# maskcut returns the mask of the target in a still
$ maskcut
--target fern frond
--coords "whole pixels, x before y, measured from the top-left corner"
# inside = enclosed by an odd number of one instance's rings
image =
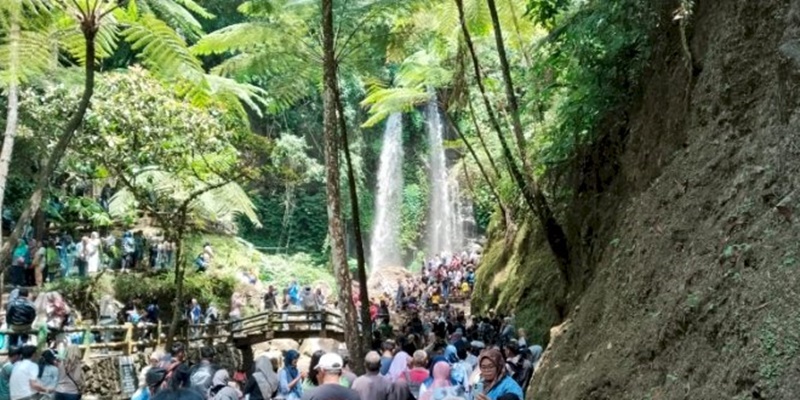
[[[408,112],[416,106],[430,101],[432,94],[424,89],[416,88],[400,88],[393,88],[379,89],[367,94],[369,95],[361,102],[361,106],[370,106],[369,110],[370,118],[361,126],[366,127],[372,127],[395,112]]]
[[[274,25],[262,22],[246,22],[228,26],[208,34],[201,38],[192,48],[193,53],[199,55],[206,55],[245,52],[257,48],[263,48],[267,47],[271,44],[276,45],[281,44],[285,44],[282,39],[283,33],[280,28]]]
[[[269,94],[268,92],[256,86],[235,81],[231,79],[215,75],[205,75],[205,78],[209,85],[212,93],[216,96],[225,96],[229,95],[233,96],[241,102],[247,105],[254,112],[261,116],[261,109],[270,107]]]
[[[174,0],[147,0],[149,7],[158,18],[172,28],[187,36],[189,39],[194,40],[202,36],[204,32],[200,23],[185,7]]]
[[[195,73],[202,73],[202,67],[200,61],[192,55],[184,40],[171,28],[166,23],[151,15],[143,15],[140,20],[130,25],[122,34],[131,45],[132,50],[140,52],[137,56],[148,68],[162,78],[173,78]]]
[[[79,22],[74,18],[68,15],[64,15],[57,19],[55,36],[59,43],[61,48],[81,65],[85,65],[85,51],[86,45],[84,37],[80,29]],[[105,17],[104,21],[100,26],[95,40],[96,46],[96,58],[98,62],[103,60],[113,55],[117,48],[119,36],[119,30],[115,14],[110,14]]]

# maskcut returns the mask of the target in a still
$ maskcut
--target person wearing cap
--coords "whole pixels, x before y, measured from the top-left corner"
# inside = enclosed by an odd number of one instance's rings
[[[9,381],[15,364],[20,358],[20,348],[16,346],[13,346],[9,349],[7,362],[0,369],[0,400],[10,400]]]
[[[302,400],[362,400],[358,392],[352,389],[345,387],[340,384],[340,380],[344,365],[342,357],[335,353],[327,353],[321,357],[316,368],[318,372],[319,386],[303,394]]]
[[[377,352],[371,350],[365,357],[365,365],[366,373],[358,378],[353,382],[352,389],[360,395],[361,400],[387,400],[392,390],[392,386],[390,380],[380,374],[381,358]]]

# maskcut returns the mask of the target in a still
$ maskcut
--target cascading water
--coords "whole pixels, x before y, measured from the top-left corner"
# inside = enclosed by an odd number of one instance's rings
[[[403,181],[402,167],[403,159],[402,134],[402,123],[401,114],[395,113],[388,118],[384,134],[378,174],[378,192],[376,200],[376,216],[373,228],[370,247],[371,267],[372,271],[389,266],[402,266],[402,259],[399,244]]]
[[[449,179],[446,156],[443,141],[443,133],[444,129],[437,103],[434,98],[428,105],[426,110],[427,126],[430,145],[429,154],[431,187],[430,192],[430,207],[428,217],[427,240],[428,254],[452,253],[460,250],[464,243],[463,224],[459,211],[460,207],[460,198],[457,181]]]

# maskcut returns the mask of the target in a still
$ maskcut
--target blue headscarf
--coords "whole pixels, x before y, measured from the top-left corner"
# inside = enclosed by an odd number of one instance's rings
[[[448,363],[453,364],[457,363],[459,360],[457,353],[457,350],[455,346],[451,344],[451,345],[446,346],[444,354],[444,358]]]
[[[293,365],[294,360],[298,359],[300,355],[297,351],[289,349],[286,353],[284,357],[284,367],[286,370],[290,381],[296,379],[299,374],[297,367]]]

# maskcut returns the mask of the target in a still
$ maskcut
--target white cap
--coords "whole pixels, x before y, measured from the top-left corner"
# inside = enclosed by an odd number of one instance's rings
[[[316,368],[322,370],[330,372],[337,372],[342,370],[344,363],[342,357],[335,353],[325,353],[320,359],[318,364]]]

